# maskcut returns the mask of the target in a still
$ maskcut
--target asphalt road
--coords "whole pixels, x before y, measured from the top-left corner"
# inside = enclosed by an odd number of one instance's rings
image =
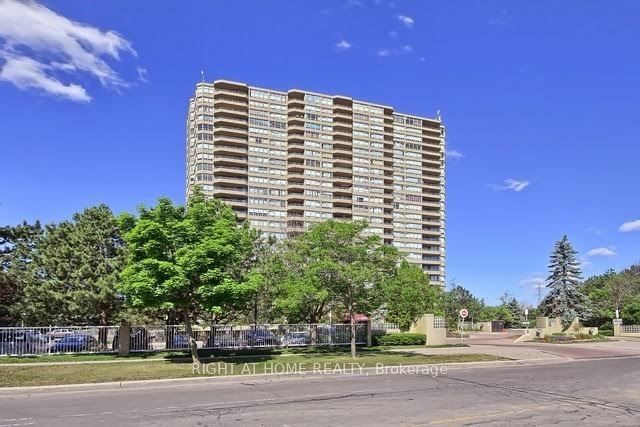
[[[450,367],[447,374],[435,377],[419,374],[393,375],[330,375],[299,377],[244,378],[240,381],[232,380],[176,383],[119,389],[110,388],[0,395],[0,426],[35,425],[40,426],[145,425],[177,426],[196,425],[458,425],[496,424],[501,425],[640,425],[640,357],[576,361],[550,364],[498,366]]]

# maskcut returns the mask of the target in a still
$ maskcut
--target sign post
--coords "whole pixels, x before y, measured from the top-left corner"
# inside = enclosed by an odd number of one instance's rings
[[[464,322],[465,320],[468,316],[468,311],[466,308],[462,308],[459,312],[459,314],[462,320],[462,327],[460,333],[461,342],[460,340],[461,346],[463,345],[464,327]]]

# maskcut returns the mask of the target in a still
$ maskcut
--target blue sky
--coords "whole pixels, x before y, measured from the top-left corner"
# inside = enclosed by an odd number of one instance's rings
[[[184,139],[187,102],[203,69],[207,80],[225,78],[278,89],[298,88],[337,94],[396,106],[399,111],[431,116],[440,109],[447,128],[447,246],[448,280],[454,279],[491,303],[505,290],[533,303],[536,299],[535,285],[541,282],[554,241],[566,233],[580,254],[586,276],[640,261],[639,134],[640,2],[568,1],[509,2],[505,1],[252,1],[110,2],[54,1],[27,4],[0,0],[0,155],[3,175],[0,185],[0,225],[26,220],[58,221],[87,206],[105,202],[117,212],[130,211],[165,194],[178,202],[184,201]]]

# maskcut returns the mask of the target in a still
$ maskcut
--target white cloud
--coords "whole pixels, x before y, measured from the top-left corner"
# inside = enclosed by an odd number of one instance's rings
[[[619,228],[620,233],[621,232],[625,232],[640,231],[640,219],[636,220],[635,220],[623,223]]]
[[[139,66],[135,68],[138,74],[138,80],[144,83],[147,83],[148,81],[148,71],[146,68]]]
[[[401,52],[404,53],[412,53],[414,50],[412,46],[408,45],[405,45],[401,48]]]
[[[49,74],[53,66],[44,64],[27,57],[13,55],[10,53],[0,51],[0,56],[4,57],[5,62],[0,71],[0,80],[10,82],[20,89],[40,89],[52,95],[61,97],[80,102],[89,102],[91,98],[82,86],[75,84],[70,84],[66,85],[51,75]]]
[[[364,5],[362,1],[358,0],[347,0],[344,5],[344,7],[348,9],[348,8],[359,7]]]
[[[337,43],[336,42],[336,47],[341,50],[347,50],[351,48],[353,46],[349,42],[343,39]]]
[[[421,57],[418,59],[422,62],[426,62],[426,58],[425,57]]]
[[[0,60],[4,61],[0,73],[0,79],[9,82],[22,89],[37,89],[49,94],[75,101],[87,102],[91,99],[84,87],[74,82],[62,82],[61,77],[73,78],[81,74],[87,74],[97,79],[104,86],[116,89],[130,86],[105,60],[110,59],[119,61],[121,53],[127,53],[135,56],[136,52],[128,41],[114,31],[104,31],[88,25],[72,21],[33,1],[0,0],[0,55]]]
[[[446,156],[450,158],[457,159],[461,158],[463,157],[463,153],[460,152],[455,150],[446,150]]]
[[[604,232],[600,229],[593,227],[588,227],[587,230],[588,232],[592,233],[597,236],[600,236],[604,234]]]
[[[389,38],[394,39],[398,38],[399,35],[397,31],[393,31],[393,30],[388,33]]]
[[[520,281],[520,286],[526,289],[533,289],[537,290],[539,288],[545,288],[545,278],[539,273],[533,273],[526,278]]]
[[[491,185],[495,192],[496,191],[511,190],[517,192],[524,190],[531,182],[527,180],[517,180],[510,178],[504,180],[504,185]]]
[[[615,256],[616,254],[615,249],[611,247],[599,247],[589,250],[586,255],[587,256]]]
[[[527,300],[537,302],[538,298],[542,298],[547,292],[545,288],[546,288],[546,281],[543,273],[536,272],[528,274],[527,277],[519,282],[520,288],[524,290],[527,296]]]
[[[377,51],[377,55],[383,57],[391,56],[393,55],[408,54],[412,54],[414,51],[413,47],[409,45],[404,45],[403,47],[397,48],[389,49],[391,48],[382,48]]]
[[[415,22],[413,18],[409,16],[405,15],[397,15],[397,17],[406,27],[411,28],[414,26]]]

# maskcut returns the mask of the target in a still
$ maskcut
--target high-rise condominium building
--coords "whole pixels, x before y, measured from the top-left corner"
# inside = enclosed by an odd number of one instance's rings
[[[313,224],[332,218],[336,220],[368,220],[368,232],[379,235],[385,243],[397,247],[410,261],[421,265],[433,284],[444,285],[445,267],[445,131],[440,118],[427,118],[396,112],[393,107],[355,100],[345,96],[332,96],[294,89],[285,92],[260,88],[225,80],[218,80],[212,83],[198,83],[195,94],[190,100],[187,120],[186,163],[186,188],[187,196],[199,185],[207,195],[226,201],[235,211],[240,220],[248,220],[252,226],[278,238],[298,233]]]

